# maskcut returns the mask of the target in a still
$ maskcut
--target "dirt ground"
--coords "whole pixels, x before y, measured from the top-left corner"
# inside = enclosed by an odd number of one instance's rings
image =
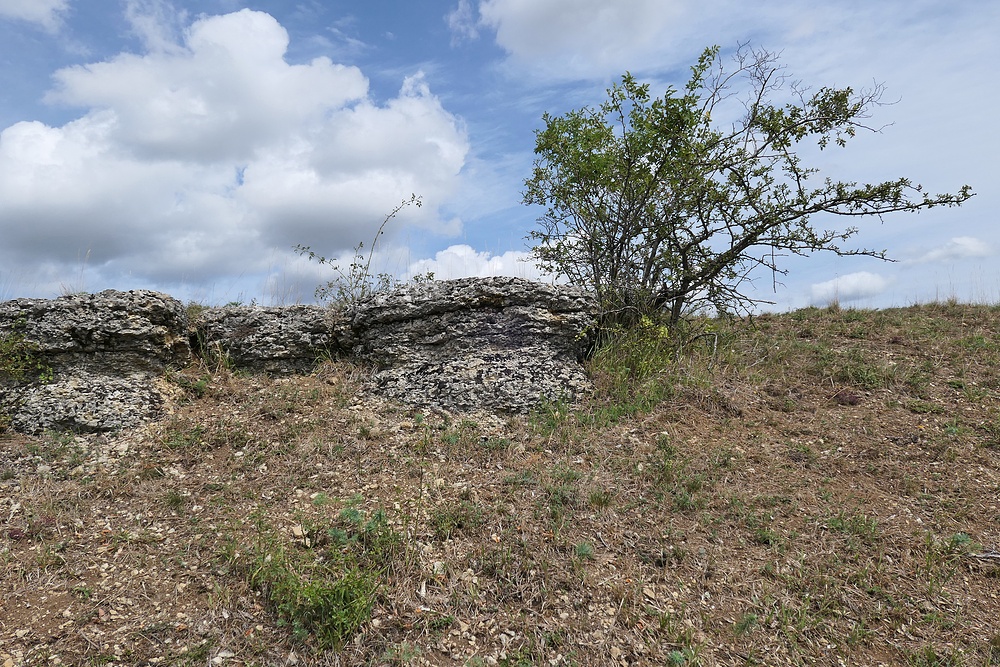
[[[0,436],[0,665],[1000,665],[1000,308],[951,303],[884,311],[815,309],[758,317],[753,328],[720,323],[630,395],[613,391],[605,369],[594,368],[598,391],[579,405],[547,404],[531,416],[449,415],[382,401],[366,390],[364,370],[330,361],[308,377],[270,378],[196,366],[169,376],[182,395],[163,421],[115,435]]]

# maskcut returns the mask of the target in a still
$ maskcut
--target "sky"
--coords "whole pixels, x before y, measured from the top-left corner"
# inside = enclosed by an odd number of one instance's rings
[[[792,0],[694,2],[687,0],[321,0],[240,2],[217,0],[0,0],[0,299],[114,289],[155,289],[185,300],[217,305],[239,301],[275,305],[312,301],[314,287],[335,277],[334,259],[345,269],[360,242],[365,256],[388,213],[415,193],[422,200],[386,222],[372,258],[372,269],[402,278],[433,271],[436,278],[505,275],[545,279],[531,261],[528,238],[542,210],[522,204],[524,180],[532,174],[534,140],[545,112],[555,115],[603,102],[607,89],[628,70],[658,94],[686,83],[692,65],[707,46],[718,44],[727,58],[741,43],[779,53],[790,77],[812,87],[887,88],[871,122],[881,131],[861,134],[844,148],[808,154],[824,176],[873,183],[906,176],[935,194],[970,185],[977,194],[963,206],[861,220],[854,245],[887,250],[894,263],[821,254],[783,260],[787,276],[758,275],[749,288],[767,311],[830,304],[884,308],[945,299],[1000,303],[1000,229],[997,225],[1000,133],[997,129],[1000,1],[844,0],[819,4]],[[295,246],[307,246],[332,262],[309,261]]]

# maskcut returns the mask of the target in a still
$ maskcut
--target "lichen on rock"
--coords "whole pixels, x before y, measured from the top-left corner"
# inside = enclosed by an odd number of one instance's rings
[[[375,295],[345,310],[303,305],[283,307],[230,307],[205,309],[191,324],[181,303],[165,294],[143,291],[72,295],[53,299],[17,299],[0,304],[0,334],[28,345],[39,368],[49,369],[43,376],[0,377],[0,423],[31,434],[46,430],[103,431],[128,428],[161,415],[168,401],[162,379],[167,369],[184,367],[200,354],[204,360],[234,369],[281,374],[310,372],[321,358],[345,356],[374,367],[374,390],[400,402],[458,411],[528,412],[544,401],[571,400],[591,387],[581,363],[596,316],[595,300],[581,290],[498,276],[423,283]]]
[[[295,305],[284,307],[235,306],[205,309],[194,322],[196,334],[195,346],[204,358],[245,370],[280,374],[309,372],[320,358],[338,356],[345,347],[344,341],[349,331],[345,321],[337,311],[319,306]]]
[[[177,300],[157,292],[141,290],[122,292],[110,290],[95,294],[75,294],[52,299],[17,299],[0,303],[0,337],[18,335],[32,348],[32,353],[47,370],[44,377],[7,378],[0,388],[0,408],[9,424],[21,432],[37,433],[50,429],[81,431],[106,431],[132,427],[159,414],[164,401],[157,382],[167,368],[187,365],[191,359],[185,310]]]
[[[453,410],[489,409],[507,412],[528,412],[544,401],[571,400],[591,387],[580,361],[587,348],[587,334],[596,322],[596,302],[582,290],[507,277],[494,277],[432,282],[405,287],[392,292],[378,294],[355,306],[349,314],[356,343],[354,350],[357,357],[376,366],[375,381],[380,392],[399,401]]]

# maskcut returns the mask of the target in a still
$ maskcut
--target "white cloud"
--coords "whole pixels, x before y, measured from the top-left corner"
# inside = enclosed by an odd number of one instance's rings
[[[178,49],[177,42],[187,18],[186,12],[179,12],[166,0],[125,0],[125,17],[133,32],[143,43],[148,51],[154,52],[163,51],[174,51]]]
[[[20,122],[0,132],[0,264],[11,266],[18,255],[72,265],[83,252],[89,255],[89,266],[104,277],[119,276],[129,285],[146,282],[167,285],[263,272],[276,251],[288,257],[297,242],[331,255],[369,240],[387,212],[412,192],[423,197],[424,207],[404,210],[387,232],[387,236],[411,223],[436,233],[457,233],[462,222],[439,217],[437,208],[456,187],[469,145],[462,122],[446,111],[420,75],[405,79],[397,96],[380,106],[368,100],[368,82],[359,69],[318,58],[306,64],[290,65],[284,59],[289,34],[268,14],[244,10],[233,14],[200,18],[184,31],[183,42],[169,48],[159,39],[170,32],[147,25],[154,48],[144,55],[120,54],[106,61],[59,70],[49,100],[82,107],[86,113],[59,128],[36,122]]]
[[[968,236],[963,236],[952,238],[942,246],[926,252],[917,258],[905,261],[907,264],[952,261],[965,259],[989,257],[995,255],[997,250],[989,244],[977,238]]]
[[[282,59],[288,44],[288,34],[270,15],[243,9],[238,13],[201,19],[187,30],[184,49],[174,52],[157,51],[143,56],[123,54],[104,62],[62,69],[55,73],[56,88],[48,94],[49,101],[114,111],[115,123],[110,139],[125,149],[150,159],[247,160],[262,146],[268,146],[307,122],[319,120],[331,110],[362,99],[367,94],[367,82],[358,68],[336,65],[322,57],[307,65],[289,65]]]
[[[811,295],[813,303],[822,304],[850,302],[878,296],[889,286],[889,281],[880,275],[864,271],[841,276],[831,280],[811,285]]]
[[[662,51],[672,36],[670,32],[684,12],[683,4],[672,0],[633,0],[609,3],[605,0],[482,0],[479,5],[479,25],[495,30],[497,43],[517,62],[552,73],[561,72],[562,77],[573,78],[608,72],[621,73],[640,54],[648,54]],[[459,30],[468,25],[467,21],[452,27]]]
[[[411,276],[432,273],[436,279],[444,280],[465,277],[511,276],[537,280],[545,279],[546,275],[541,272],[532,259],[530,253],[522,251],[508,251],[500,255],[494,255],[487,251],[477,251],[465,244],[451,246],[437,253],[433,259],[422,259],[410,264],[406,272],[406,276]]]
[[[446,15],[445,19],[453,35],[453,43],[465,40],[473,40],[479,37],[477,22],[473,8],[469,0],[460,0],[455,9],[450,12]]]
[[[38,24],[46,30],[54,31],[61,25],[61,16],[68,8],[69,0],[0,0],[0,17],[22,20]]]

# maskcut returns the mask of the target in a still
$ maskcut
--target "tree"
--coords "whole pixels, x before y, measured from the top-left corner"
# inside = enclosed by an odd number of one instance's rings
[[[812,141],[821,149],[845,146],[858,130],[880,131],[865,124],[885,92],[882,84],[857,93],[851,88],[822,88],[814,93],[791,81],[774,53],[740,46],[727,69],[716,46],[704,50],[682,92],[669,87],[662,98],[651,99],[648,86],[627,73],[608,92],[608,99],[597,109],[586,107],[558,117],[543,115],[544,128],[536,132],[534,175],[525,181],[524,202],[546,207],[530,237],[536,242],[533,252],[542,267],[596,293],[606,316],[619,323],[655,313],[665,314],[667,325],[674,325],[688,312],[712,305],[719,313],[746,312],[760,300],[747,296],[745,286],[759,268],[769,272],[773,280],[788,272],[779,266],[780,257],[826,251],[842,256],[861,255],[887,260],[886,251],[841,246],[859,231],[856,227],[820,229],[812,221],[817,214],[863,217],[961,204],[974,194],[967,185],[954,194],[929,195],[906,177],[870,185],[816,177],[819,170],[805,165],[803,154]],[[715,120],[727,114],[738,119],[723,126]]]

